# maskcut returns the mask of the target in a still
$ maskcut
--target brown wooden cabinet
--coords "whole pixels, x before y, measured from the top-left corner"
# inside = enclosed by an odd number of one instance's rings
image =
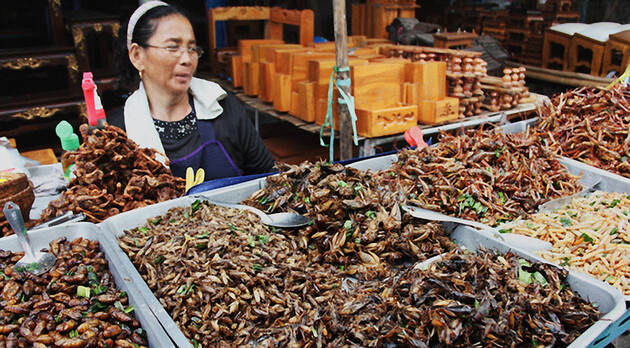
[[[54,141],[54,126],[64,118],[77,126],[80,122],[80,104],[82,100],[80,85],[80,71],[74,47],[68,39],[64,27],[60,0],[22,0],[3,2],[0,20],[0,135],[16,138],[18,149],[25,150],[53,146],[49,142]]]
[[[81,83],[83,72],[89,71],[93,73],[101,96],[118,87],[113,65],[113,49],[120,27],[120,19],[128,13],[116,13],[122,7],[110,6],[111,14],[84,7],[93,5],[97,2],[81,2],[66,0],[22,0],[3,2],[0,18],[0,136],[16,138],[18,149],[23,150],[52,147],[60,151],[54,128],[59,121],[67,120],[77,128],[79,124],[85,122],[85,108]],[[132,11],[137,5],[137,1],[128,0],[128,9]]]

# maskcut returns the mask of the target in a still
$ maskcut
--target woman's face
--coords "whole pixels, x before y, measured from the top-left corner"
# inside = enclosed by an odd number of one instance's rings
[[[144,83],[162,89],[171,94],[175,95],[186,93],[198,64],[198,58],[195,53],[191,54],[187,50],[172,52],[163,47],[178,47],[182,49],[196,46],[196,42],[193,29],[188,19],[178,14],[173,14],[159,19],[155,33],[148,41],[149,47],[143,47],[142,63],[143,69],[142,74]]]

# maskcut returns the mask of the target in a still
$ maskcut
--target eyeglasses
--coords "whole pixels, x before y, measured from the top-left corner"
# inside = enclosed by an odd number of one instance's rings
[[[186,47],[182,47],[174,45],[164,47],[145,44],[144,47],[158,48],[167,50],[173,56],[178,58],[182,56],[185,51],[187,51],[189,55],[193,58],[199,59],[203,55],[204,51],[201,47],[197,46]]]

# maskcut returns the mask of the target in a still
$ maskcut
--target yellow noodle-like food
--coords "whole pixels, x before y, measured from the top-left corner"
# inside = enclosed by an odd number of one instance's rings
[[[621,291],[626,295],[630,295],[630,197],[625,194],[602,192],[598,191],[585,197],[574,198],[569,205],[550,212],[533,214],[529,219],[518,219],[499,227],[504,231],[521,234],[547,241],[552,244],[552,249],[548,251],[542,251],[537,254],[548,260],[577,271],[587,273],[610,284]]]

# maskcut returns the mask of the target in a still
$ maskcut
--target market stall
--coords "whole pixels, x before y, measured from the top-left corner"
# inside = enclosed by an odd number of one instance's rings
[[[233,344],[258,340],[263,344],[297,341],[328,342],[390,342],[396,345],[422,341],[456,345],[459,340],[490,340],[498,343],[505,339],[579,346],[610,341],[625,330],[626,298],[621,291],[626,281],[622,273],[595,280],[584,275],[589,269],[575,269],[563,258],[551,258],[555,266],[544,266],[545,251],[526,250],[491,232],[418,220],[401,210],[399,204],[412,204],[494,226],[503,221],[533,217],[539,204],[579,192],[595,176],[604,190],[621,191],[621,199],[608,199],[601,208],[624,209],[628,180],[610,173],[606,178],[586,164],[576,165],[561,159],[533,138],[537,133],[515,124],[509,134],[498,130],[473,131],[458,136],[443,134],[440,142],[422,150],[404,150],[394,157],[378,158],[345,167],[339,164],[317,163],[281,167],[281,174],[193,196],[189,196],[132,210],[105,219],[101,225],[93,225],[110,264],[120,265],[140,298],[176,346],[209,346],[224,340]],[[464,270],[491,267],[499,283],[529,294],[521,300],[531,303],[533,296],[542,296],[540,308],[519,309],[546,316],[532,333],[520,322],[528,316],[513,316],[520,300],[503,298],[510,291],[500,290],[493,297],[511,303],[508,307],[484,300],[484,284],[479,295],[460,284],[474,284],[478,280]],[[277,230],[265,227],[256,216],[203,202],[209,197],[219,201],[243,202],[270,211],[294,211],[309,216],[314,224],[294,230]],[[477,336],[485,328],[466,325],[478,313],[497,323],[512,318],[516,336],[502,336],[498,326],[484,326],[491,335]],[[543,301],[548,291],[557,292],[566,307],[557,307],[555,314]],[[573,242],[587,249],[601,242],[593,232]],[[621,248],[627,241],[626,226],[617,224],[613,238]],[[73,237],[70,226],[46,229],[51,236]],[[628,266],[622,255],[612,266],[622,270]],[[406,302],[412,294],[426,294],[423,301]],[[98,205],[74,205],[75,209],[100,209]],[[589,308],[580,298],[596,303],[598,313]],[[19,272],[6,271],[7,279],[19,279]],[[471,254],[460,251],[457,244],[479,252]],[[492,306],[506,310],[489,316]],[[398,332],[392,336],[377,333],[383,330]],[[557,321],[552,332],[544,323]],[[574,215],[567,215],[570,223],[577,224]],[[400,283],[388,283],[386,279],[400,279]],[[397,316],[382,315],[400,310]],[[80,162],[80,172],[89,162]],[[413,326],[399,325],[419,321]],[[571,318],[561,313],[576,313]],[[134,309],[146,308],[140,303]],[[237,317],[243,324],[234,324]]]
[[[101,346],[146,347],[314,346],[409,347],[516,346],[605,347],[630,328],[630,171],[628,166],[630,130],[630,88],[619,81],[607,88],[582,87],[551,98],[528,92],[522,68],[507,69],[502,77],[488,77],[480,55],[452,50],[397,46],[350,37],[356,57],[336,59],[331,46],[345,40],[342,35],[334,43],[309,46],[247,40],[229,61],[244,68],[232,72],[231,86],[224,80],[215,80],[249,106],[312,132],[331,135],[342,117],[357,113],[361,157],[346,165],[332,160],[277,165],[278,173],[208,190],[193,177],[174,177],[161,152],[140,146],[115,126],[80,127],[81,146],[62,155],[62,162],[75,165],[65,190],[46,205],[37,220],[28,221],[30,208],[22,210],[26,225],[5,206],[0,245],[0,346]],[[429,146],[406,147],[388,155],[369,157],[378,143],[403,139],[402,131],[417,126],[420,114],[427,121],[418,127],[435,141]],[[3,193],[18,193],[33,184],[23,175],[0,177]],[[299,213],[308,223],[289,228],[272,224],[266,214]],[[341,91],[347,94],[343,110],[333,112],[333,76],[342,65]],[[475,226],[413,215],[414,207],[473,222]],[[85,216],[85,221],[41,228],[36,226],[68,213]],[[39,252],[47,253],[55,262],[42,268]],[[340,135],[350,142],[352,124],[344,124]],[[228,207],[224,203],[241,203],[260,212]],[[326,134],[321,127],[334,119]]]

